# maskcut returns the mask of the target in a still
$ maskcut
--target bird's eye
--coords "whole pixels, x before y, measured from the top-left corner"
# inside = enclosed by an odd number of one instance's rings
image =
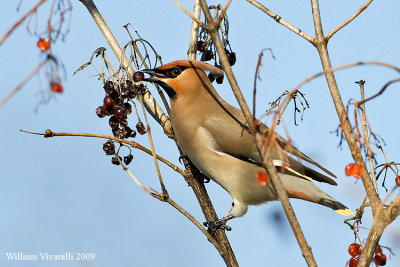
[[[171,70],[171,74],[176,77],[180,75],[182,72],[183,71],[179,68],[175,68]]]

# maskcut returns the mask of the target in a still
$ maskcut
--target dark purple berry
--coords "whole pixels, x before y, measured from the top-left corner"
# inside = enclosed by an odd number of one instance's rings
[[[96,109],[96,113],[99,118],[102,118],[106,116],[106,111],[104,107],[105,106],[100,106]]]
[[[233,66],[236,62],[236,54],[233,52],[229,52],[231,53],[227,53],[228,60],[231,66]]]
[[[216,79],[216,83],[218,84],[222,84],[223,82],[224,77],[222,74],[220,77],[219,75]]]
[[[144,77],[144,73],[139,71],[138,71],[134,73],[132,77],[133,81],[138,82],[143,81]]]
[[[123,115],[119,118],[119,122],[121,126],[126,126],[128,125],[127,116],[128,115]]]
[[[118,128],[119,124],[119,120],[114,116],[111,116],[109,120],[109,124],[112,129],[114,129]]]
[[[117,106],[116,108],[115,106],[114,112],[114,116],[119,119],[124,115],[125,115],[125,111],[121,106]]]
[[[209,60],[213,59],[214,55],[213,51],[212,50],[209,50],[205,51],[204,61],[205,59],[205,61],[209,61]]]
[[[127,165],[129,165],[131,162],[133,158],[133,156],[134,155],[130,154],[129,155],[124,157],[124,163]]]
[[[126,102],[125,104],[124,102],[124,106],[123,104],[125,111],[126,115],[128,115],[132,113],[132,105],[131,107],[130,103]]]
[[[204,41],[198,41],[197,46],[197,50],[200,52],[204,52],[206,49],[206,42]]]
[[[112,93],[114,90],[114,85],[112,81],[106,81],[103,87],[106,93]]]
[[[106,96],[103,101],[104,102],[104,106],[107,108],[112,107],[115,105],[115,102],[113,98],[109,96]]]
[[[107,142],[103,144],[103,150],[105,151],[106,155],[111,155],[115,154],[115,147],[114,143],[110,140],[107,141]]]
[[[116,128],[118,129],[113,129],[113,134],[116,138],[125,139],[126,135],[126,131],[124,129]]]
[[[120,162],[117,158],[117,157],[122,161],[121,157],[117,155],[111,158],[113,159],[111,160],[112,164],[116,165],[120,165]]]
[[[208,76],[209,79],[211,83],[215,80],[215,76],[213,74],[209,73]]]
[[[129,137],[134,138],[136,135],[136,131],[127,126],[125,128],[126,133],[126,137]]]
[[[142,135],[146,133],[147,131],[145,125],[140,121],[136,124],[136,128],[139,133],[140,134]]]

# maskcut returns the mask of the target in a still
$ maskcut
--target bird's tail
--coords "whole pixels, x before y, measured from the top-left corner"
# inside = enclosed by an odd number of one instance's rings
[[[341,203],[331,198],[322,198],[317,202],[320,204],[331,208],[340,214],[344,216],[353,216],[355,215],[353,211],[348,208]]]

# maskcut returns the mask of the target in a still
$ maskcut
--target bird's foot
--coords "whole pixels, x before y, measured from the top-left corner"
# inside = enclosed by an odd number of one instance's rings
[[[231,215],[220,219],[218,219],[214,221],[206,222],[203,223],[204,226],[207,227],[207,231],[213,236],[216,231],[216,230],[220,229],[228,231],[231,231],[232,228],[226,224],[227,221],[233,218],[233,215]]]

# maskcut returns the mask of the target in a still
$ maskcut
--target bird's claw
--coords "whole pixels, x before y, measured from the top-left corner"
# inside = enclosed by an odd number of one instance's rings
[[[220,229],[228,231],[231,231],[232,229],[230,226],[226,225],[226,221],[227,221],[224,217],[223,219],[219,219],[214,221],[206,222],[203,223],[204,226],[207,227],[207,231],[212,235],[216,232],[216,230]]]

